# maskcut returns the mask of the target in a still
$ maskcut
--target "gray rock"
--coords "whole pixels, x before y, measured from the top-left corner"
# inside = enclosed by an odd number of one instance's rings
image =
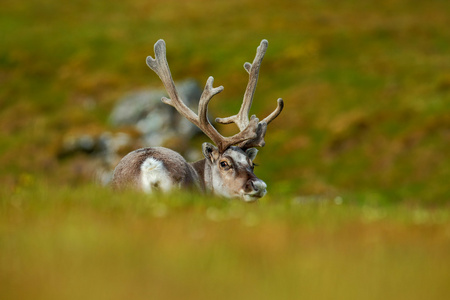
[[[167,140],[175,136],[182,136],[186,139],[190,139],[194,134],[198,132],[198,128],[183,117],[172,107],[160,101],[162,97],[167,97],[167,93],[163,90],[147,89],[126,94],[118,103],[111,113],[110,120],[111,124],[117,127],[126,126],[133,126],[142,132],[144,144],[147,146],[160,146]],[[176,83],[178,94],[185,104],[193,110],[197,112],[197,106],[202,92],[198,83],[195,80],[190,79]]]
[[[98,134],[68,134],[63,137],[61,146],[57,155],[61,158],[73,155],[81,152],[89,155],[90,163],[95,171],[96,177],[99,183],[106,186],[110,181],[115,167],[122,157],[130,151],[140,147],[155,146],[162,146],[167,142],[174,143],[183,149],[184,154],[188,160],[195,160],[201,158],[201,151],[185,147],[194,134],[201,132],[198,128],[182,116],[172,107],[162,102],[160,98],[168,96],[163,89],[146,89],[132,92],[119,99],[110,116],[109,121],[116,129],[111,132],[105,132]],[[197,107],[202,91],[196,80],[189,79],[176,83],[178,94],[185,104],[195,112],[197,112]],[[137,134],[129,134],[124,132],[130,132],[129,128],[121,131],[120,127],[134,127]]]

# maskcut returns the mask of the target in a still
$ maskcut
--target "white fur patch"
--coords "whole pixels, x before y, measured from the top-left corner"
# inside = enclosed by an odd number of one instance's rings
[[[166,168],[164,166],[162,162],[151,157],[143,162],[141,166],[141,177],[142,189],[146,192],[152,192],[155,188],[165,192],[171,190],[173,183]]]
[[[218,175],[213,177],[213,181],[214,193],[228,198],[232,198],[232,196],[229,191],[229,190],[225,185],[219,175],[217,174]]]
[[[248,159],[246,155],[242,153],[235,151],[230,151],[230,153],[227,153],[228,156],[232,158],[235,163],[243,165],[248,165]]]

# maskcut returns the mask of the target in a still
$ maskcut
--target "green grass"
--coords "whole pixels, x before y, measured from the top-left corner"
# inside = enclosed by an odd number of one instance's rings
[[[250,205],[240,202],[184,194],[147,196],[134,193],[119,194],[96,187],[84,187],[75,193],[69,188],[55,188],[30,182],[28,186],[1,200],[0,231],[0,272],[2,299],[121,299],[126,296],[135,299],[228,299],[232,297],[238,299],[362,299],[444,299],[449,296],[450,212],[446,209],[403,206],[376,206],[351,203],[346,199],[268,198],[257,204]]]
[[[76,168],[70,160],[62,162],[57,160],[58,142],[69,131],[111,130],[107,116],[118,97],[133,89],[161,85],[158,78],[144,63],[145,56],[153,54],[153,45],[158,38],[166,39],[171,70],[176,80],[190,75],[203,83],[212,74],[217,85],[225,85],[225,91],[210,104],[213,116],[236,113],[247,81],[242,63],[253,59],[256,47],[262,38],[268,38],[270,45],[262,67],[253,112],[262,117],[272,110],[278,97],[285,98],[286,110],[269,128],[266,147],[260,152],[261,174],[279,195],[326,195],[333,193],[380,194],[387,202],[446,203],[450,196],[447,186],[450,165],[446,156],[449,146],[449,94],[450,34],[444,29],[449,22],[448,3],[441,1],[414,3],[407,1],[342,1],[338,3],[302,1],[209,1],[207,5],[200,1],[104,1],[73,1],[69,4],[48,0],[23,3],[4,1],[0,14],[2,38],[0,50],[0,104],[0,145],[0,178],[13,183],[22,172],[40,174],[57,182],[80,181],[69,170]],[[26,153],[26,161],[15,159],[16,153]],[[229,127],[219,127],[225,133],[230,133]]]
[[[0,299],[180,299],[298,299],[449,299],[450,229],[449,204],[450,150],[450,30],[450,1],[420,1],[392,0],[372,1],[253,1],[157,1],[151,0],[105,1],[76,0],[64,3],[53,0],[23,2],[3,0],[0,17]],[[162,86],[157,76],[144,64],[145,57],[153,54],[153,44],[160,38],[166,39],[168,60],[175,80],[191,76],[204,83],[211,74],[226,89],[211,102],[210,112],[215,117],[237,112],[248,79],[242,65],[254,58],[256,46],[264,37],[270,41],[261,71],[252,112],[262,118],[274,109],[277,97],[285,99],[285,111],[269,126],[265,147],[258,153],[256,174],[269,184],[269,195],[258,204],[249,204],[184,194],[147,196],[132,192],[119,194],[95,185],[89,168],[92,160],[82,154],[62,159],[57,155],[64,137],[71,132],[95,133],[112,130],[107,118],[117,98],[134,89]],[[233,130],[222,125],[219,130],[227,135]],[[194,139],[192,145],[200,145],[203,139]]]

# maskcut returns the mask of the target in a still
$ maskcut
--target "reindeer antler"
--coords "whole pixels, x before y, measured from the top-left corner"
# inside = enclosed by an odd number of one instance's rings
[[[258,135],[259,123],[259,119],[253,116],[248,120],[246,125],[240,128],[240,132],[230,137],[223,137],[210,123],[207,116],[207,107],[213,96],[219,93],[223,90],[222,86],[215,88],[213,86],[214,77],[209,77],[203,92],[201,96],[198,108],[198,115],[194,113],[191,109],[187,107],[178,95],[166,58],[166,48],[164,40],[160,39],[154,44],[155,59],[150,56],[146,58],[147,65],[159,76],[165,87],[169,95],[170,99],[163,97],[162,101],[166,104],[173,106],[178,112],[203,131],[217,146],[220,152],[225,151],[228,147],[256,139]]]
[[[268,41],[264,39],[261,41],[260,45],[257,49],[257,52],[254,60],[252,64],[246,62],[244,65],[245,70],[249,73],[249,80],[243,99],[242,105],[238,114],[230,117],[222,118],[216,118],[216,122],[223,124],[235,123],[241,131],[246,128],[251,121],[248,117],[257,83],[258,79],[260,66],[268,46]],[[281,112],[284,106],[283,100],[280,97],[277,101],[277,107],[271,114],[257,124],[256,137],[247,140],[240,143],[239,147],[246,149],[252,147],[263,147],[265,143],[264,139],[268,124],[276,118]]]

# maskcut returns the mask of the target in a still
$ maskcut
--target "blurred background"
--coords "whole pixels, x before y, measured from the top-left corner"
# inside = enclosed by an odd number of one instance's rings
[[[4,1],[0,12],[1,45],[0,50],[0,177],[3,187],[12,191],[24,180],[43,178],[51,183],[77,185],[92,181],[92,157],[65,149],[65,142],[83,135],[98,136],[105,132],[137,134],[132,128],[117,128],[111,124],[110,115],[117,102],[128,93],[149,88],[162,89],[159,79],[145,64],[146,55],[153,55],[153,45],[160,37],[166,41],[170,67],[175,80],[196,79],[202,88],[208,76],[214,76],[216,86],[223,85],[226,89],[211,102],[210,111],[212,117],[234,114],[239,109],[248,77],[242,66],[244,62],[253,60],[257,46],[263,38],[269,40],[269,48],[263,63],[252,112],[263,118],[274,109],[278,96],[285,100],[285,112],[269,126],[266,147],[260,151],[258,175],[269,183],[271,193],[287,195],[344,195],[370,201],[393,202],[405,201],[439,203],[449,200],[450,161],[448,157],[450,142],[450,34],[448,30],[450,4],[444,1],[406,1],[396,0],[374,1],[184,1],[166,0],[96,1],[80,0],[64,2],[50,0]],[[199,137],[189,141],[192,147],[198,147],[205,138]],[[233,127],[217,125],[221,133],[230,134]]]
[[[239,108],[248,77],[242,66],[244,62],[253,60],[257,45],[264,38],[269,40],[269,48],[263,63],[252,112],[263,118],[274,108],[278,97],[285,99],[286,111],[269,127],[266,146],[260,153],[258,174],[268,182],[272,192],[291,195],[346,194],[378,201],[406,201],[443,202],[449,200],[450,161],[448,157],[450,142],[450,60],[449,4],[444,1],[253,1],[154,1],[150,0],[114,1],[72,1],[68,3],[50,0],[19,2],[4,0],[1,8],[0,87],[0,165],[0,175],[4,188],[13,190],[23,176],[44,177],[59,184],[81,184],[92,179],[91,172],[84,171],[90,162],[86,155],[61,155],[66,136],[93,135],[115,130],[108,117],[119,99],[126,93],[148,87],[163,88],[158,78],[145,64],[146,55],[153,55],[153,44],[162,37],[167,43],[168,58],[175,81],[193,77],[203,86],[208,76],[215,76],[215,84],[226,88],[211,104],[210,112],[213,117],[234,114]],[[229,134],[231,128],[218,126],[223,133]]]
[[[396,299],[450,299],[450,209],[450,158],[450,1],[380,0],[375,1],[277,0],[179,1],[133,0],[68,0],[1,0],[0,11],[0,299],[12,299]],[[164,89],[158,77],[145,65],[145,57],[153,54],[153,44],[160,38],[166,41],[168,62],[178,87],[193,108],[209,75],[215,78],[214,85],[226,88],[210,103],[211,120],[237,113],[249,78],[242,64],[252,61],[262,38],[270,42],[261,70],[251,113],[263,118],[273,110],[279,97],[285,100],[285,110],[268,128],[265,147],[258,152],[256,174],[269,184],[268,195],[255,205],[185,193],[170,195],[145,195],[133,192],[117,193],[105,187],[118,160],[128,152],[144,145],[160,144],[181,152],[189,159],[198,159],[201,143],[208,139],[186,125],[159,102]],[[233,126],[216,125],[225,136],[236,132]]]

